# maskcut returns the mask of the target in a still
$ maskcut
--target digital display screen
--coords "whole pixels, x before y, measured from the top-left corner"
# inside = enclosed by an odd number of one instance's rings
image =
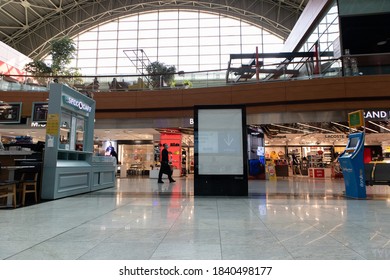
[[[47,122],[48,108],[48,103],[40,102],[42,103],[33,103],[32,114],[32,121],[35,122],[41,123],[43,122]]]
[[[359,139],[356,137],[352,138],[350,138],[349,141],[347,148],[355,148],[357,146]]]
[[[21,119],[21,109],[22,103],[10,103],[2,102],[4,103],[0,103],[0,123],[20,123]]]
[[[242,175],[244,171],[243,160],[243,150],[242,135],[243,131],[242,118],[242,109],[209,109],[205,110],[201,109],[198,112],[198,134],[197,138],[198,144],[198,169],[200,175]]]

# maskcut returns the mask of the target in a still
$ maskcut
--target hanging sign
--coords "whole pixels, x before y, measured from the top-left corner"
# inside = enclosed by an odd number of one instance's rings
[[[353,111],[355,112],[348,113],[348,117],[349,127],[351,128],[355,128],[359,127],[364,126],[364,117],[363,110],[359,110],[357,111]]]

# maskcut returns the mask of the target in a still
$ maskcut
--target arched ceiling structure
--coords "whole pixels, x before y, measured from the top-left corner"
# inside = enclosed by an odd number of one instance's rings
[[[49,42],[53,39],[65,36],[72,37],[101,23],[117,18],[134,14],[164,9],[182,9],[193,10],[223,14],[229,16],[242,19],[255,25],[260,26],[280,37],[286,39],[309,0],[212,0],[208,1],[170,0],[159,1],[147,0],[0,0],[0,40],[29,57],[33,59],[45,56],[49,48]]]

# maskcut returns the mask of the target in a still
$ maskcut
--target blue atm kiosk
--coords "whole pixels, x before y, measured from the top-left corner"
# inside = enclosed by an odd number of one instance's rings
[[[339,160],[341,168],[343,173],[346,190],[346,196],[353,198],[362,199],[366,198],[365,172],[364,171],[364,162],[363,158],[364,154],[364,133],[360,132],[356,133],[353,133],[348,136],[348,143],[344,152],[339,156]]]

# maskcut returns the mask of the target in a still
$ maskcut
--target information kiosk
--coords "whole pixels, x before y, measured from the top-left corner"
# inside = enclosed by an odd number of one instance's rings
[[[341,168],[343,173],[346,190],[346,196],[348,197],[361,199],[366,198],[366,193],[365,176],[363,156],[364,154],[364,133],[359,132],[350,134],[348,138],[348,143],[344,152],[339,156],[339,160]]]

